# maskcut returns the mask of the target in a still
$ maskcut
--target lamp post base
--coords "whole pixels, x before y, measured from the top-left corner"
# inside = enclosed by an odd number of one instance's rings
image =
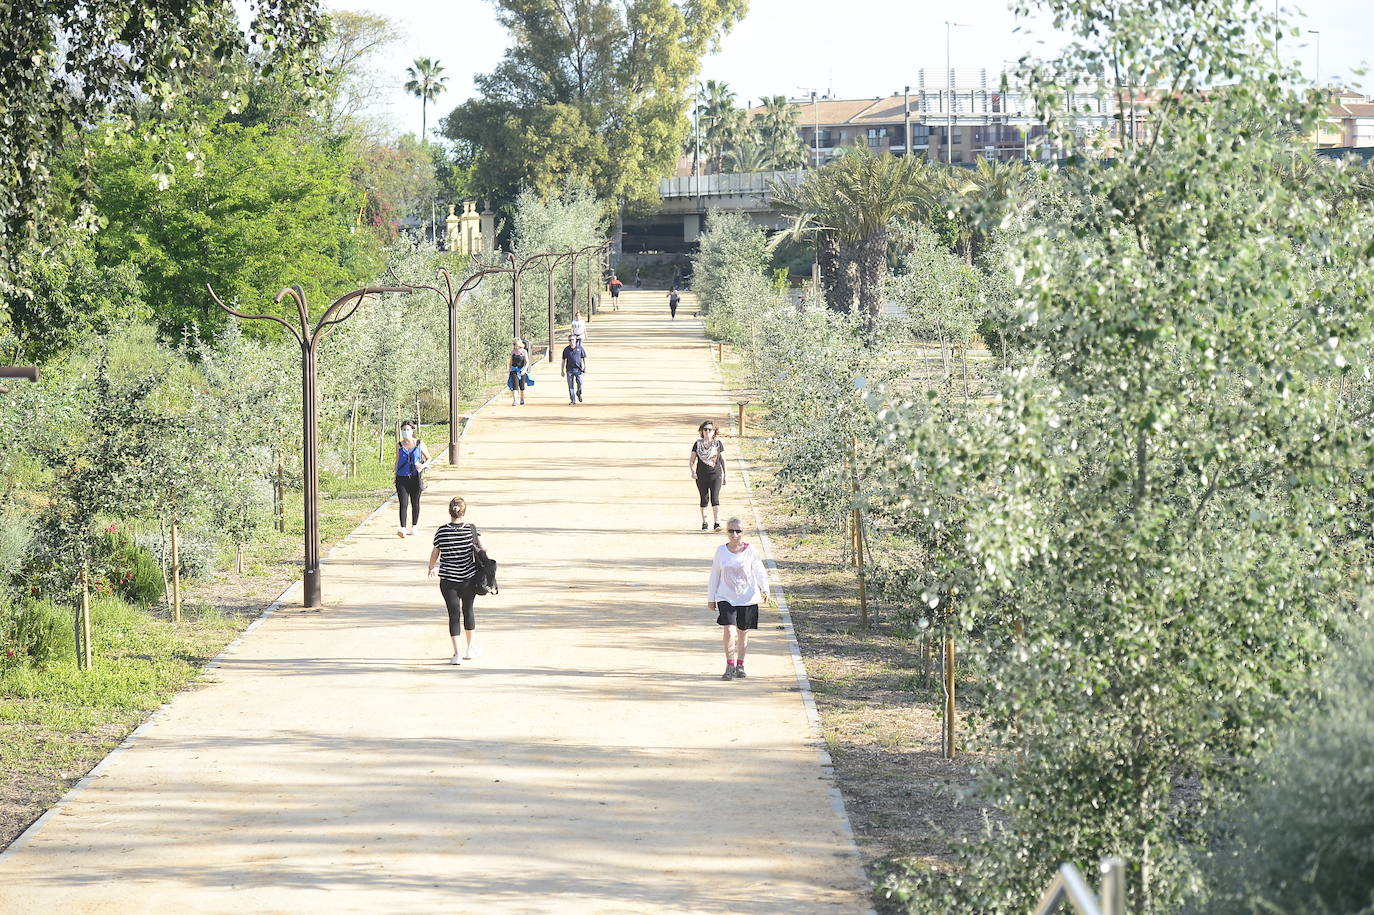
[[[322,608],[321,589],[321,574],[319,568],[305,570],[303,577],[303,609],[318,609]]]

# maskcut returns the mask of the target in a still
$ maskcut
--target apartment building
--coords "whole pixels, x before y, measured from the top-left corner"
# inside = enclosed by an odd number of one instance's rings
[[[932,161],[970,163],[978,158],[1009,160],[1058,157],[1070,151],[1045,145],[1046,125],[1034,116],[1034,104],[1024,88],[1012,83],[1003,88],[1003,76],[980,69],[928,70],[918,70],[916,84],[890,96],[861,99],[806,98],[793,100],[798,110],[799,131],[810,152],[811,164],[823,164],[846,146],[866,146],[875,152],[920,155]],[[1062,117],[1074,125],[1075,147],[1096,143],[1108,148],[1119,142],[1116,95],[1082,87],[1064,93]],[[1141,131],[1148,106],[1146,97],[1140,95],[1125,121],[1127,130]],[[750,109],[751,118],[763,109]]]
[[[1319,148],[1343,147],[1374,147],[1374,98],[1351,90],[1333,90],[1325,122],[1320,125],[1316,139]]]

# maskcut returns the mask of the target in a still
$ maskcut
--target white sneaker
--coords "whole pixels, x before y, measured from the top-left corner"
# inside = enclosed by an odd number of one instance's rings
[[[415,536],[415,528],[412,526],[406,529],[406,536]]]
[[[450,663],[454,666],[458,666],[461,664],[460,655],[456,653],[452,656]]]
[[[481,647],[469,647],[462,656],[465,659],[472,659],[480,657],[485,653]]]

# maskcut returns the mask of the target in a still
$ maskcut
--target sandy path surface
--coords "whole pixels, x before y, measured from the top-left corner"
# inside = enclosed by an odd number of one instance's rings
[[[689,301],[670,323],[664,293],[625,292],[620,311],[598,314],[588,329],[587,403],[570,407],[556,366],[540,362],[527,406],[495,399],[470,424],[459,467],[433,470],[417,538],[398,539],[391,505],[339,546],[323,569],[324,611],[301,611],[298,592],[219,661],[197,688],[180,695],[0,859],[0,913],[105,911],[861,912],[868,887],[821,767],[777,612],[768,607],[749,654],[750,680],[723,682],[719,630],[704,604],[704,584],[719,535],[701,532],[685,459],[700,419],[728,417],[724,393]],[[438,585],[424,576],[431,538],[451,494],[462,494],[500,570],[501,595],[477,599],[478,639],[485,656],[452,667]],[[724,491],[724,512],[751,518],[737,474]]]

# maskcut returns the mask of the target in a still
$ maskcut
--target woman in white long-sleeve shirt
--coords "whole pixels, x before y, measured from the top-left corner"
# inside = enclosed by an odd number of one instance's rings
[[[749,630],[758,628],[760,598],[765,603],[769,600],[767,575],[758,551],[742,539],[742,521],[733,516],[726,521],[727,541],[715,551],[708,587],[708,608],[718,612],[717,622],[723,629],[723,644],[728,666],[721,679],[728,680],[746,678],[744,666]]]

